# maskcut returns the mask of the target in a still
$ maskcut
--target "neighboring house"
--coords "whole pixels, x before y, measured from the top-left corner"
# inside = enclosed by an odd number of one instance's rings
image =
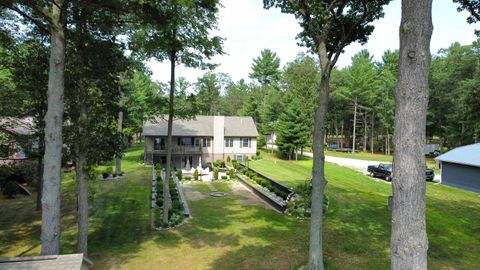
[[[197,166],[206,167],[206,162],[212,162],[216,160],[226,160],[228,156],[233,160],[243,161],[246,156],[250,158],[256,154],[257,139],[258,133],[255,123],[251,117],[224,116],[197,116],[193,119],[188,120],[176,119],[173,122],[172,139],[172,166],[176,168],[197,167]],[[155,164],[159,163],[165,165],[166,159],[167,120],[158,118],[157,119],[148,121],[144,124],[143,131],[145,138],[145,164],[152,165],[152,159]]]
[[[437,157],[436,160],[440,161],[441,171],[441,183],[444,184],[460,188],[476,192],[480,192],[480,143],[477,143],[456,148],[448,152]]]
[[[10,117],[0,118],[0,158],[4,160],[21,160],[28,159],[31,152],[38,147],[38,140],[35,136],[36,131],[34,127],[33,118],[29,117],[21,119]]]
[[[66,255],[54,255],[40,256],[24,257],[4,258],[0,258],[0,270],[22,269],[51,270],[87,270],[93,268],[93,263],[87,258],[82,254],[70,254]]]

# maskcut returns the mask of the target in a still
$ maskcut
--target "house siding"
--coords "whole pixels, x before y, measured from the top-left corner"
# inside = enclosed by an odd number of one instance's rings
[[[476,167],[447,162],[442,162],[442,173],[441,171],[442,184],[443,184],[463,189],[476,192],[480,192],[480,168]]]

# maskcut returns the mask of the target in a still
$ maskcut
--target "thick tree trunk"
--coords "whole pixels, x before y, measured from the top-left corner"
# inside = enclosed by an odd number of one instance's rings
[[[79,140],[79,142],[77,142],[75,147],[76,157],[76,166],[77,192],[78,215],[77,218],[78,226],[77,241],[77,252],[87,255],[88,241],[88,185],[87,164],[87,155],[84,147]],[[83,103],[80,108],[80,115],[78,123],[79,125],[79,134],[85,134],[85,130],[83,126],[87,119],[87,108]]]
[[[47,112],[45,118],[45,147],[42,198],[42,222],[41,233],[42,255],[53,255],[60,254],[60,245],[61,223],[60,208],[61,174],[62,148],[63,144],[62,137],[64,101],[65,42],[65,33],[63,18],[64,0],[52,1],[51,24],[51,38],[47,100],[48,104]]]
[[[320,50],[319,54],[322,67],[322,74],[320,88],[320,93],[318,101],[318,106],[315,113],[315,118],[313,140],[313,156],[312,179],[311,209],[310,232],[308,270],[324,270],[323,257],[323,199],[324,189],[327,183],[324,173],[324,166],[325,161],[323,140],[325,132],[325,123],[329,97],[330,68],[327,63],[325,50]]]
[[[176,55],[173,51],[170,57],[171,67],[170,91],[169,96],[169,111],[168,120],[167,141],[166,146],[167,150],[166,167],[166,175],[163,180],[163,221],[164,225],[168,225],[168,212],[170,207],[169,202],[170,195],[169,190],[169,180],[171,169],[172,144],[172,132],[173,126],[174,108],[173,106],[175,90],[175,69]]]
[[[353,129],[352,147],[352,153],[355,153],[355,147],[356,135],[356,131],[357,113],[357,107],[358,101],[357,97],[355,97],[354,102],[354,112]]]
[[[123,129],[123,107],[125,103],[125,100],[123,94],[122,95],[120,99],[120,110],[118,114],[117,128],[117,132],[121,133]],[[116,160],[116,168],[115,173],[118,175],[122,174],[121,173],[121,165],[122,161],[121,157],[117,157]]]
[[[428,244],[425,215],[426,206],[425,191],[425,158],[424,153],[426,118],[426,113],[428,102],[429,85],[428,80],[431,57],[430,50],[430,41],[433,27],[431,18],[432,0],[419,1],[415,0],[402,0],[402,18],[400,28],[400,53],[398,82],[395,94],[396,100],[396,108],[394,146],[394,166],[392,187],[393,191],[392,231],[391,240],[391,263],[392,269],[427,269],[427,256]]]

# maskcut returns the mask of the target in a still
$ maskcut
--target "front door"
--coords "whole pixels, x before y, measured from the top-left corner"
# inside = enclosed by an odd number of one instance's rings
[[[193,162],[192,164],[193,160],[193,157],[191,156],[182,156],[182,168],[186,168],[187,166],[187,160],[189,164],[190,169],[193,165],[192,166]]]

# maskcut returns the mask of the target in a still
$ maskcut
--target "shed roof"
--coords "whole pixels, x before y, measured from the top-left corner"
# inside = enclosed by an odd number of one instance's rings
[[[218,116],[197,116],[193,119],[174,119],[172,134],[174,136],[203,136],[214,137],[214,117]],[[258,137],[258,132],[255,123],[251,117],[229,116],[221,116],[224,120],[224,127],[225,131],[224,136],[229,137]],[[143,132],[145,136],[167,136],[168,121],[160,117],[159,117],[145,121],[143,128]]]
[[[23,119],[12,117],[2,117],[4,118],[0,118],[0,130],[3,130],[16,135],[26,135],[24,136],[33,135],[36,131],[34,125],[33,118],[31,117],[21,118]]]
[[[69,269],[74,270],[76,269],[81,270],[83,265],[88,268],[94,264],[86,258],[83,254],[69,254],[67,255],[37,256],[27,257],[4,258],[0,258],[0,270],[12,270],[10,269],[23,270],[31,269],[40,270],[60,270]]]
[[[437,160],[444,162],[466,165],[469,166],[480,167],[480,143],[473,144],[459,147],[458,147],[447,152],[435,158]]]

